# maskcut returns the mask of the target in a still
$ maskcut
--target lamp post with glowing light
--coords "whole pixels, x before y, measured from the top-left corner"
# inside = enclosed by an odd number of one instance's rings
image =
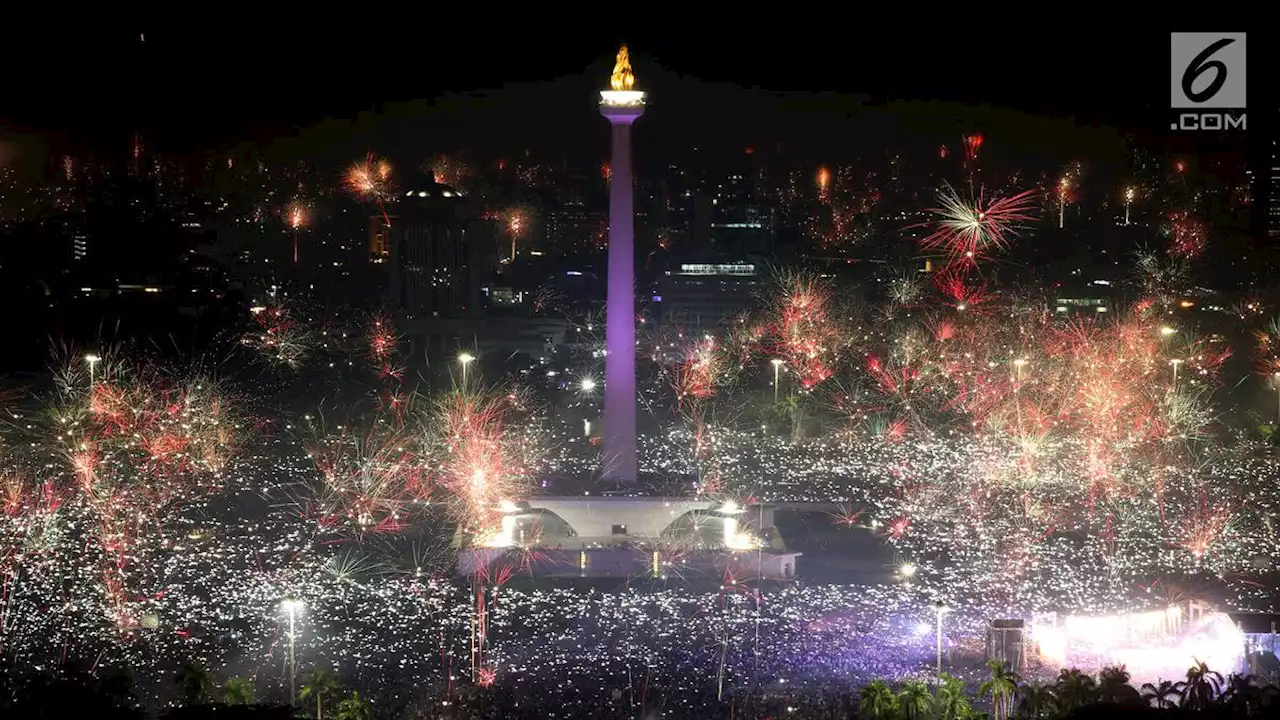
[[[943,602],[939,600],[935,603],[936,619],[936,679],[941,686],[942,676],[942,619],[944,614],[950,610]]]
[[[1023,368],[1027,365],[1028,360],[1024,358],[1018,358],[1013,360],[1013,364],[1015,369],[1015,382],[1014,387],[1016,420],[1019,434],[1022,437],[1022,423],[1020,403],[1020,390],[1022,379]]]
[[[1276,371],[1273,375],[1273,383],[1276,389],[1277,393],[1278,410],[1277,427],[1280,427],[1280,371]]]
[[[467,384],[468,365],[475,360],[475,356],[467,352],[462,352],[457,359],[461,365],[462,385],[465,388]]]
[[[288,656],[290,687],[290,704],[295,706],[297,701],[296,690],[297,669],[295,648],[296,638],[296,615],[304,606],[301,600],[287,599],[281,602],[281,609],[288,613],[289,619],[289,630],[288,635],[289,645]]]
[[[582,393],[589,395],[593,393],[597,385],[593,378],[588,377],[582,379],[580,385]],[[583,419],[583,433],[584,437],[590,437],[591,433],[591,421],[589,417]]]
[[[612,139],[610,164],[606,323],[606,362],[605,379],[602,478],[632,485],[637,478],[636,437],[637,409],[636,384],[636,323],[635,310],[633,180],[630,136],[632,124],[644,114],[645,94],[637,88],[627,48],[623,46],[617,55],[609,89],[600,93],[600,113],[611,123]]]
[[[95,354],[87,354],[84,358],[89,367],[90,385],[92,387],[94,383],[96,364],[102,359]]]
[[[785,362],[781,359],[776,358],[771,360],[773,368],[774,380],[773,378],[774,392],[774,403],[777,404],[779,397],[779,379],[780,369]]]

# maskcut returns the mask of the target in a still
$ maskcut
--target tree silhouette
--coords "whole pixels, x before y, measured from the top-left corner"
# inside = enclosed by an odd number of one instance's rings
[[[1263,689],[1255,684],[1255,678],[1251,675],[1240,675],[1232,674],[1228,679],[1226,688],[1221,698],[1222,702],[1234,712],[1242,716],[1252,716],[1260,713],[1264,697]]]
[[[1073,668],[1060,670],[1054,689],[1060,712],[1068,713],[1078,708],[1093,704],[1097,699],[1097,684],[1093,677]]]
[[[212,677],[204,666],[194,661],[186,661],[175,677],[181,703],[188,706],[193,705],[205,704],[210,701],[215,684]]]
[[[314,668],[305,676],[300,698],[304,701],[314,700],[316,704],[316,720],[323,720],[323,703],[341,694],[343,690],[343,685],[337,673],[330,669],[320,668]]]
[[[96,693],[113,707],[124,708],[134,708],[138,704],[134,692],[134,679],[127,671],[110,671],[99,677],[96,683]]]
[[[859,714],[873,720],[889,720],[897,715],[898,709],[897,699],[890,687],[881,679],[876,679],[861,689],[860,693]]]
[[[939,684],[935,692],[934,705],[935,720],[960,720],[969,716],[972,711],[968,697],[965,692],[965,682],[945,673],[939,676]]]
[[[1099,672],[1098,691],[1098,697],[1101,702],[1119,705],[1135,706],[1142,704],[1142,699],[1138,692],[1129,684],[1131,677],[1125,666],[1106,666]]]
[[[1018,713],[1019,717],[1031,720],[1042,718],[1050,718],[1056,716],[1058,704],[1052,687],[1036,684],[1024,684],[1018,691],[1019,696]]]
[[[77,664],[67,664],[53,672],[36,674],[15,685],[13,701],[1,714],[7,720],[81,718],[102,718],[106,720],[139,720],[146,715],[134,705],[131,683],[127,676],[120,673],[110,673],[100,680]]]
[[[240,676],[228,678],[223,688],[223,702],[230,705],[248,705],[253,704],[255,697],[255,688],[251,679]]]
[[[1157,686],[1147,682],[1142,687],[1142,699],[1160,709],[1170,709],[1176,707],[1176,699],[1180,697],[1182,692],[1182,683],[1160,680]]]
[[[991,697],[993,704],[994,716],[996,720],[1006,720],[1010,715],[1013,700],[1016,695],[1020,679],[1018,675],[1009,670],[1008,665],[998,660],[990,660],[986,663],[991,674],[990,678],[979,686],[978,697]]]
[[[1223,679],[1220,673],[1210,670],[1203,661],[1196,660],[1194,664],[1188,669],[1185,683],[1182,690],[1181,705],[1184,709],[1193,710],[1201,710],[1208,709],[1213,703],[1215,698],[1222,694]]]
[[[351,696],[340,701],[335,709],[334,720],[372,720],[372,706],[368,700],[361,697],[358,692],[353,692]]]
[[[919,681],[907,681],[903,686],[898,698],[902,716],[907,720],[919,720],[930,716],[933,708],[933,697],[924,683]]]

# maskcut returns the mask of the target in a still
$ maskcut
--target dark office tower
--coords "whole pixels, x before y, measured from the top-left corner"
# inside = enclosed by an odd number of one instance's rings
[[[480,310],[480,273],[483,257],[485,231],[481,222],[472,218],[464,194],[447,185],[428,183],[401,194],[391,210],[389,231],[385,232],[387,259],[390,266],[389,301],[392,310],[406,320],[455,319],[472,316]]]
[[[712,236],[711,232],[713,215],[715,210],[714,198],[699,191],[694,197],[691,229],[692,249],[702,257],[711,252]]]
[[[1269,152],[1269,171],[1267,175],[1266,222],[1265,226],[1267,235],[1272,238],[1280,238],[1280,148],[1276,140],[1272,140]]]
[[[390,235],[391,227],[387,224],[388,218],[380,214],[369,217],[369,259],[371,263],[378,264],[386,263],[390,255]]]

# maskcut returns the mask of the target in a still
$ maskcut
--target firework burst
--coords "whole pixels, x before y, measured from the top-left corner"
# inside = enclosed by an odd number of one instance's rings
[[[386,160],[376,158],[371,152],[365,159],[352,165],[347,171],[344,177],[344,186],[355,196],[365,202],[372,201],[376,203],[383,216],[386,227],[391,225],[384,203],[392,198],[392,167]]]
[[[920,241],[925,250],[944,254],[949,266],[972,266],[995,251],[1005,248],[1016,235],[1021,225],[1034,219],[1031,211],[1035,198],[1034,192],[1028,190],[1009,197],[998,197],[988,200],[982,190],[976,199],[965,200],[950,186],[945,186],[938,196],[939,205],[932,211],[936,217],[933,232]]]

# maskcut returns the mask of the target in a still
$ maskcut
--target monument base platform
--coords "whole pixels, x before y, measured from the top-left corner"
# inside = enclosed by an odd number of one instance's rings
[[[802,553],[747,550],[698,550],[675,552],[634,547],[592,547],[585,544],[577,548],[480,548],[464,549],[459,553],[457,568],[459,575],[468,576],[480,573],[549,578],[637,578],[646,577],[667,580],[721,578],[730,577],[736,580],[795,580],[796,559]]]

